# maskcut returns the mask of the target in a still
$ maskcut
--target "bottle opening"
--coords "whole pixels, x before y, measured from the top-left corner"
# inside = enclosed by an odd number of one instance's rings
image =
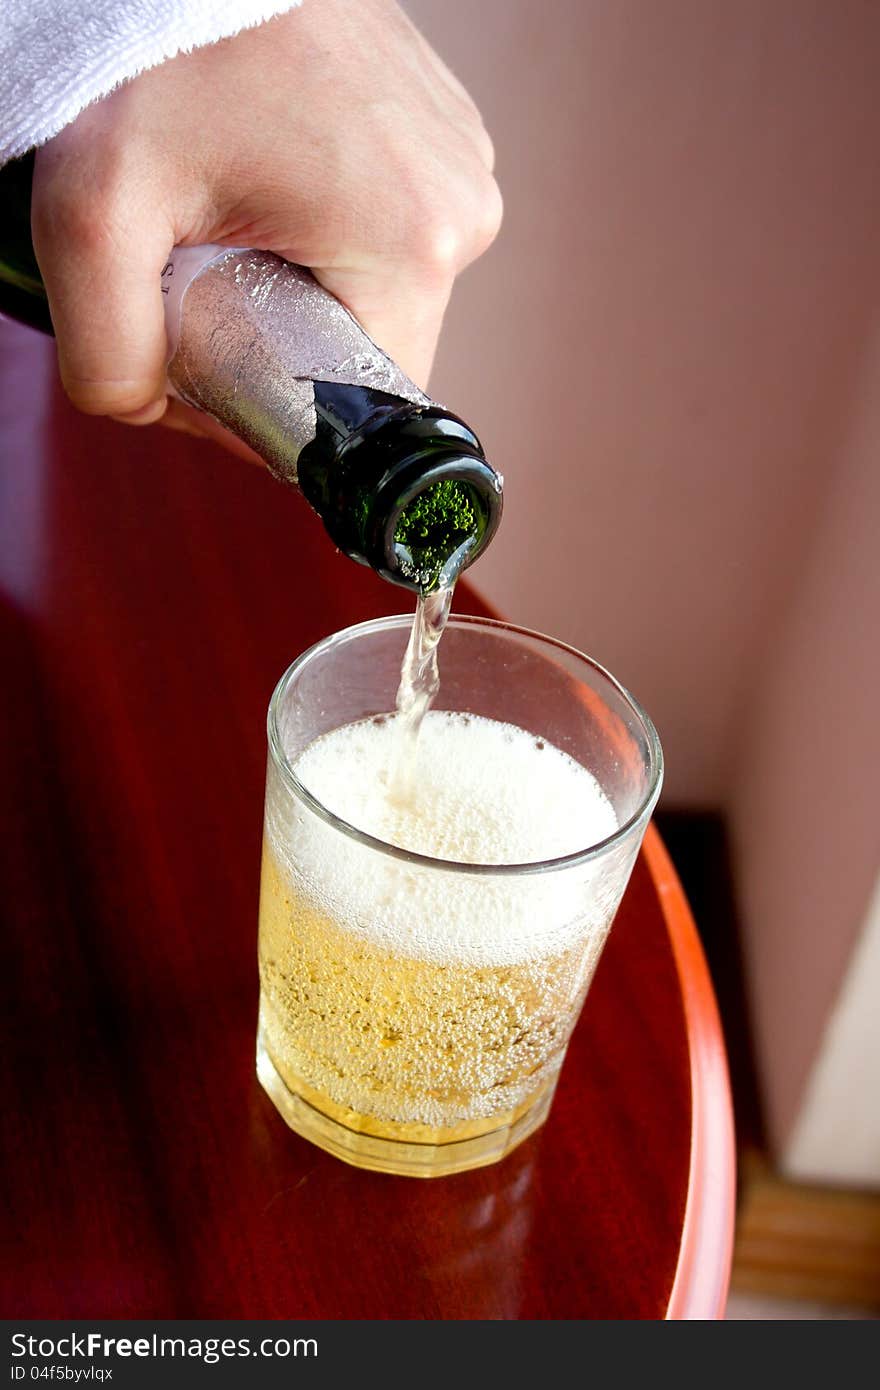
[[[485,529],[485,510],[472,484],[458,479],[447,478],[433,483],[415,495],[399,512],[393,534],[394,553],[401,575],[424,592],[429,592],[438,587],[448,587],[467,564]]]
[[[421,472],[407,484],[404,476],[384,537],[385,565],[379,571],[393,582],[425,594],[442,587],[450,587],[464,569],[474,562],[494,536],[502,511],[503,479],[482,456],[444,454],[428,472]]]

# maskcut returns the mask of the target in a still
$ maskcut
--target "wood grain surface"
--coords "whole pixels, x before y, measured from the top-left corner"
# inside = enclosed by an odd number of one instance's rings
[[[695,1111],[706,1101],[693,1062],[703,1046],[722,1056],[707,1097],[722,1120],[729,1103],[717,1015],[694,934],[695,975],[670,936],[669,901],[681,892],[669,867],[662,893],[647,857],[640,857],[573,1041],[551,1117],[545,1129],[498,1166],[429,1183],[357,1172],[290,1133],[257,1083],[253,1065],[257,999],[256,930],[267,702],[280,672],[311,641],[352,622],[408,607],[406,597],[338,555],[303,500],[211,445],[156,428],[140,431],[75,415],[54,385],[49,345],[29,332],[0,323],[0,571],[2,615],[0,878],[6,939],[2,977],[3,1205],[2,1313],[7,1317],[663,1318],[676,1282],[711,1291],[681,1303],[675,1316],[720,1316],[729,1272],[733,1163],[694,1207]],[[456,607],[484,611],[463,584]],[[703,1013],[687,1006],[688,989],[698,991]],[[706,1239],[683,1239],[697,1219]]]

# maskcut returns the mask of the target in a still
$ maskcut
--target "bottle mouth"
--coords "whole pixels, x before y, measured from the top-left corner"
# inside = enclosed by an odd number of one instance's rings
[[[373,402],[377,407],[339,447],[331,444],[332,460],[314,468],[310,444],[299,456],[299,484],[307,500],[317,509],[332,540],[350,558],[371,568],[387,581],[412,592],[425,594],[447,586],[482,553],[497,531],[502,509],[502,478],[486,460],[478,438],[466,423],[441,406],[422,407],[385,395]]]
[[[447,455],[426,472],[422,460],[410,459],[384,481],[396,493],[387,510],[381,498],[379,510],[386,517],[381,538],[382,563],[375,566],[389,582],[423,593],[450,587],[464,569],[470,566],[486,548],[497,530],[502,510],[502,478],[481,456]]]

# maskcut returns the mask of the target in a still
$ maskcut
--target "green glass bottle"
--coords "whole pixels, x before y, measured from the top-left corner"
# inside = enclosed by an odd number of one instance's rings
[[[496,531],[502,507],[502,479],[486,460],[477,435],[464,421],[426,397],[370,339],[350,313],[305,270],[262,250],[214,247],[173,248],[160,276],[169,345],[168,378],[170,392],[213,416],[252,447],[281,481],[299,487],[339,549],[396,584],[424,594],[447,584],[480,555]],[[30,237],[30,191],[33,162],[29,155],[0,168],[0,312],[47,332],[52,331],[46,296]]]

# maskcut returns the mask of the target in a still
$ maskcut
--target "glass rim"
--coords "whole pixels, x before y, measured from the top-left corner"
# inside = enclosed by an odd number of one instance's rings
[[[662,748],[655,726],[643,707],[607,669],[574,647],[548,635],[501,620],[454,613],[449,619],[447,629],[473,627],[529,638],[572,656],[606,680],[631,708],[643,726],[649,753],[649,783],[636,811],[610,835],[582,849],[558,857],[522,863],[478,864],[437,858],[397,846],[356,827],[331,811],[298,779],[283,747],[278,722],[279,707],[291,683],[309,661],[358,636],[393,628],[410,629],[413,614],[396,614],[368,620],[339,630],[313,644],[286,669],[273,691],[266,716],[269,754],[289,790],[326,824],[366,847],[409,864],[447,872],[494,877],[514,877],[555,872],[581,865],[603,856],[649,819],[661,787],[664,769]]]

